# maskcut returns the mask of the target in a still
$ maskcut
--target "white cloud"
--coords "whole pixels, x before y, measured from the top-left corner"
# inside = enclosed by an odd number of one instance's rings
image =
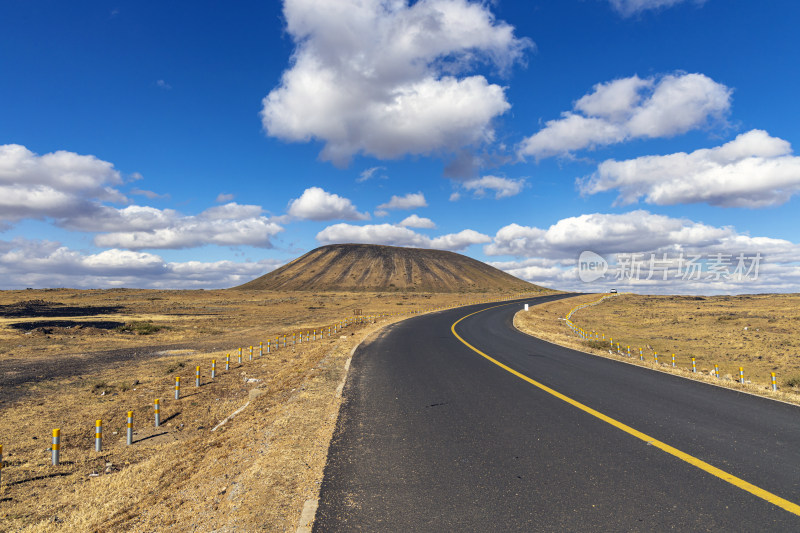
[[[81,213],[91,213],[99,208],[99,201],[124,202],[127,198],[113,187],[122,183],[122,177],[112,164],[90,155],[81,155],[63,150],[39,156],[20,144],[0,145],[0,220],[14,222],[24,219],[65,218]]]
[[[258,206],[230,203],[225,205],[212,207],[195,216],[185,216],[171,210],[159,210],[154,208],[134,206],[119,210],[108,208],[103,213],[109,216],[81,222],[83,230],[88,230],[91,223],[94,231],[111,231],[95,236],[94,242],[96,246],[131,249],[176,249],[196,247],[211,244],[230,246],[244,245],[268,248],[272,246],[270,239],[283,230],[281,226],[261,215],[262,209]]]
[[[608,0],[613,8],[623,16],[626,17],[648,10],[670,7],[677,4],[685,2],[687,0]],[[691,0],[696,4],[701,5],[706,0]]]
[[[156,81],[156,86],[161,89],[166,90],[171,90],[172,86],[168,83],[162,79],[160,79]]]
[[[95,288],[128,287],[166,289],[226,288],[246,282],[280,266],[282,261],[275,260],[241,263],[222,261],[204,263],[196,261],[167,263],[158,255],[114,249],[107,250],[94,254],[83,254],[54,242],[17,239],[11,241],[0,241],[0,289],[17,289],[21,287],[47,288],[52,287]]]
[[[456,191],[450,194],[449,201],[454,202],[455,202],[461,199],[461,195],[460,192]]]
[[[582,194],[593,194],[614,189],[619,191],[618,204],[633,204],[643,198],[647,203],[665,205],[702,202],[717,206],[757,208],[782,204],[800,190],[800,157],[794,156],[790,145],[787,141],[770,136],[763,130],[752,130],[738,136],[732,141],[718,147],[662,156],[646,156],[624,161],[608,160],[600,164],[596,172],[587,178],[577,181]]]
[[[428,218],[420,217],[415,214],[413,214],[401,221],[398,225],[405,227],[410,227],[422,229],[431,229],[436,228],[436,224],[432,220]]]
[[[413,209],[421,207],[426,207],[428,205],[422,192],[416,193],[409,193],[402,197],[394,195],[391,198],[389,202],[379,205],[377,209],[397,209],[404,210]]]
[[[320,221],[337,219],[354,220],[364,220],[369,219],[369,214],[359,213],[350,200],[328,192],[318,187],[312,187],[305,190],[300,198],[292,200],[289,205],[288,214],[294,218]]]
[[[498,230],[491,244],[487,245],[484,251],[489,255],[510,255],[518,257],[541,257],[555,259],[576,258],[582,250],[591,250],[599,253],[632,252],[647,251],[685,247],[700,248],[710,246],[736,234],[731,227],[720,228],[684,219],[679,219],[638,210],[622,214],[588,214],[562,219],[546,229],[510,224]]]
[[[499,199],[513,196],[519,194],[525,186],[525,179],[519,179],[517,180],[489,175],[466,181],[461,185],[466,189],[472,191],[476,197],[481,197],[485,196],[487,190],[495,192],[495,199]]]
[[[462,250],[473,244],[484,244],[492,241],[491,237],[470,229],[466,229],[457,233],[444,235],[431,239],[429,248],[448,250],[454,251]]]
[[[731,90],[702,74],[679,73],[655,78],[641,79],[635,76],[595,85],[593,91],[575,102],[574,110],[563,113],[560,119],[548,121],[543,129],[522,141],[517,151],[521,157],[532,156],[538,159],[559,155],[566,155],[580,149],[591,149],[638,138],[670,137],[705,126],[714,121],[723,121],[730,108]]]
[[[786,240],[751,236],[739,233],[732,227],[716,227],[685,219],[677,219],[640,210],[622,214],[589,214],[563,219],[545,229],[512,224],[500,229],[484,251],[490,255],[508,255],[516,257],[515,261],[490,263],[495,266],[531,282],[567,290],[601,290],[613,287],[640,292],[667,293],[793,292],[800,289],[800,245]],[[578,255],[585,250],[593,251],[613,261],[616,254],[636,254],[640,261],[647,262],[653,253],[657,261],[667,255],[672,273],[666,280],[659,274],[648,280],[646,262],[643,276],[620,280],[611,275],[593,285],[586,285],[579,281],[576,268]],[[735,268],[740,253],[751,259],[759,253],[762,258],[759,276],[757,280],[709,280],[707,268],[699,280],[677,276],[681,254],[686,258],[700,255],[706,263],[717,254],[722,254],[731,263],[730,268]]]
[[[418,233],[408,228],[397,225],[387,224],[358,226],[344,223],[328,226],[317,234],[316,239],[322,244],[345,243],[355,243],[378,244],[411,247],[440,249],[454,251],[462,250],[473,244],[480,244],[490,242],[492,237],[467,229],[455,234],[448,234],[433,238]]]
[[[488,62],[502,70],[521,59],[524,50],[533,44],[528,40],[516,38],[510,25],[495,19],[487,4],[462,0],[420,0],[410,5],[404,0],[340,0],[336,2],[320,2],[313,0],[284,0],[284,13],[288,31],[296,45],[290,68],[283,73],[281,84],[264,98],[261,118],[267,134],[289,141],[305,142],[314,139],[324,142],[321,158],[345,165],[354,154],[362,153],[381,158],[396,158],[406,154],[426,154],[449,151],[493,140],[492,119],[510,109],[503,88],[478,75],[459,77],[479,61]]]
[[[386,170],[386,167],[379,166],[375,166],[367,169],[361,172],[359,176],[355,182],[362,183],[376,177],[386,179],[385,175],[381,174],[381,172]]]
[[[215,202],[220,203],[230,202],[235,198],[235,194],[224,193],[220,193],[216,198]]]

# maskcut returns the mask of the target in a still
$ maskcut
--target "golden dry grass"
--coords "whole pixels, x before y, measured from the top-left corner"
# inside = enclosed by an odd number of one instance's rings
[[[181,531],[230,530],[294,531],[305,499],[316,497],[340,401],[335,395],[344,375],[344,364],[355,345],[397,316],[347,328],[338,335],[289,347],[249,360],[249,347],[283,334],[327,326],[360,310],[365,314],[400,314],[411,310],[467,303],[477,298],[469,294],[295,293],[238,291],[47,290],[0,292],[0,365],[3,383],[0,393],[0,438],[6,463],[0,485],[0,531],[154,531],[169,528]],[[50,434],[57,426],[62,432],[61,466],[50,466]],[[132,447],[125,444],[126,411],[133,410],[136,430]],[[94,420],[103,419],[104,451],[94,452]],[[154,398],[162,400],[162,427],[153,427],[152,414]],[[152,327],[130,329],[151,334],[136,334],[108,326],[152,322]],[[182,376],[182,399],[173,400],[173,377]],[[210,382],[210,359],[217,358],[218,378]],[[194,387],[194,368],[201,365],[203,386]],[[246,408],[215,431],[211,429],[246,404]],[[236,364],[237,347],[245,347],[243,365]],[[231,353],[232,369],[224,372],[224,354]],[[27,331],[12,328],[26,322]],[[86,327],[99,321],[104,328]]]
[[[575,325],[589,332],[596,332],[603,340],[583,340],[572,333],[562,320],[570,309],[580,304],[597,301],[602,295],[585,295],[534,307],[527,313],[517,313],[514,323],[519,329],[546,340],[598,355],[617,358],[617,342],[625,354],[629,345],[633,356],[624,360],[656,369],[800,404],[800,337],[796,331],[800,321],[800,295],[695,296],[649,296],[630,294],[621,294],[600,303],[577,311],[570,317]],[[776,373],[780,390],[776,394],[771,391],[771,372]],[[746,384],[737,383],[739,367],[744,369]],[[721,379],[712,376],[715,364],[719,365]],[[691,373],[691,357],[696,361],[697,373]],[[639,347],[643,351],[644,362],[639,362]],[[673,352],[676,360],[676,368],[671,367]],[[658,353],[659,363],[655,364],[654,353]]]

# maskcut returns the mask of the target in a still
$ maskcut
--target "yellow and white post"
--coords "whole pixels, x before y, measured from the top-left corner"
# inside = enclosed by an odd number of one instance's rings
[[[160,400],[155,398],[154,403],[154,423],[155,427],[159,427],[160,425]]]
[[[716,378],[719,379],[720,376],[719,365],[715,364],[714,367],[714,373]]]
[[[654,352],[654,360],[655,364],[658,364],[658,356],[657,352]]]
[[[200,386],[200,366],[196,366],[195,383],[197,388],[198,387]]]
[[[238,348],[238,364],[240,364],[241,366],[242,360],[242,347]]]
[[[672,357],[672,366],[673,368],[676,367],[675,355],[673,352]]]
[[[743,384],[745,383],[744,376],[743,367],[739,367],[739,382]]]
[[[259,342],[259,357],[262,357],[263,355],[263,342]],[[269,345],[269,342],[268,343]]]
[[[776,375],[773,371],[771,374],[771,386],[773,391],[777,391],[777,388]],[[2,458],[0,456],[0,463]],[[0,446],[0,450],[1,452],[1,448]]]
[[[52,446],[51,450],[52,460],[52,465],[59,465],[60,453],[60,429],[53,429],[52,434]]]
[[[95,427],[95,452],[102,452],[102,419],[97,419]]]
[[[180,398],[180,377],[176,375],[175,380],[175,398],[176,400]]]
[[[127,411],[127,445],[131,445],[133,441],[133,411]]]
[[[211,379],[214,379],[216,376],[216,360],[214,359],[212,359],[211,370]]]
[[[227,371],[229,370],[230,362],[230,354],[226,354],[226,358],[225,369]]]
[[[692,368],[692,373],[696,373],[697,369],[696,368],[696,361],[694,357],[691,358]]]
[[[253,346],[250,346],[249,349],[249,360],[252,361],[253,359]]]

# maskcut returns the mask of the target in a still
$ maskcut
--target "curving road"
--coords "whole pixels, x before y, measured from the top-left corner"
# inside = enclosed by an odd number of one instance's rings
[[[314,531],[763,531],[800,531],[800,408],[577,352],[524,335],[513,328],[512,318],[525,302],[535,304],[558,298],[550,296],[497,306],[480,305],[416,317],[390,326],[380,338],[359,348],[354,355],[322,485]]]

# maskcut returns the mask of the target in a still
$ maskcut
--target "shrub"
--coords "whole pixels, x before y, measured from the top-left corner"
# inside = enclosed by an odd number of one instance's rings
[[[789,387],[798,388],[800,388],[800,374],[797,374],[786,379],[785,381],[785,385]]]
[[[146,322],[132,322],[118,327],[117,330],[124,333],[133,333],[139,335],[149,335],[157,332],[164,328],[148,321]]]

